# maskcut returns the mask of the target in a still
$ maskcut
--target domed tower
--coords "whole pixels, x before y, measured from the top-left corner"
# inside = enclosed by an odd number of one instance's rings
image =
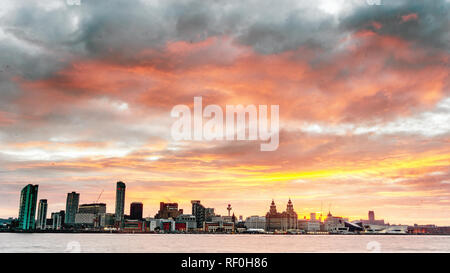
[[[289,199],[289,200],[287,204],[287,209],[285,210],[289,213],[295,212],[294,211],[294,210],[292,202],[290,198]]]
[[[270,206],[270,210],[269,213],[272,214],[276,214],[277,212],[276,206],[274,202],[274,201],[273,199]]]
[[[285,215],[286,219],[286,228],[289,229],[297,229],[298,224],[297,226],[298,217],[297,213],[294,211],[293,204],[290,198],[289,199],[286,211],[284,215]]]

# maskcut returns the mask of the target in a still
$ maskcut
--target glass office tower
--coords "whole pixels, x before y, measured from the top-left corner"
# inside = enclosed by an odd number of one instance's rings
[[[35,228],[35,217],[37,201],[38,189],[38,185],[29,184],[23,188],[21,192],[20,202],[19,215],[19,229],[26,230],[31,230]]]
[[[125,197],[125,193],[126,185],[122,181],[118,181],[116,187],[116,197],[115,216],[115,221],[121,226],[123,225],[124,219],[124,213]]]
[[[40,229],[43,230],[46,228],[47,208],[47,199],[41,199],[40,201],[39,199],[38,212],[36,224],[36,229]]]
[[[75,221],[75,216],[78,211],[79,202],[79,198],[80,194],[75,192],[72,192],[67,194],[66,206],[65,217],[65,224],[70,225],[74,225]]]

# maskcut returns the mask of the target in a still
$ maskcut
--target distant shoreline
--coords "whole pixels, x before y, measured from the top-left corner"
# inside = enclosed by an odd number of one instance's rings
[[[277,233],[222,233],[218,232],[214,233],[202,232],[189,232],[185,233],[179,232],[169,232],[165,233],[151,232],[133,232],[111,231],[18,231],[0,230],[0,233],[6,233],[29,234],[150,234],[165,235],[169,234],[174,235],[255,235],[292,236],[312,235],[317,236],[323,235],[327,236],[342,235],[358,236],[373,235],[378,235],[383,236],[387,235],[414,236],[430,235],[437,236],[450,236],[450,234],[431,234],[419,233],[415,234],[385,233],[360,233],[348,234],[326,233],[306,233],[301,234]]]

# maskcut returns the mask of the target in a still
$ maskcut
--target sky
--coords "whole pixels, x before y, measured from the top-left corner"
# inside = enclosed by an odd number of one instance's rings
[[[394,224],[427,224],[450,225],[450,94],[449,67],[450,45],[449,1],[387,1],[343,0],[323,1],[266,0],[241,1],[225,0],[203,1],[166,0],[162,1],[84,0],[78,5],[61,0],[29,1],[2,0],[0,8],[0,217],[17,217],[21,189],[28,183],[39,184],[39,198],[48,200],[50,212],[64,209],[67,192],[80,192],[80,203],[105,202],[108,212],[114,212],[115,182],[121,180],[126,183],[126,214],[131,202],[144,202],[144,216],[154,216],[161,202],[176,202],[189,214],[191,209],[190,200],[199,199],[205,206],[216,208],[216,212],[225,216],[227,204],[231,204],[236,215],[265,215],[273,198],[282,212],[290,197],[301,219],[311,212],[320,212],[357,219],[367,219],[367,210],[374,210],[376,218]],[[175,119],[169,114],[175,105],[182,104],[192,107],[194,96],[202,96],[204,105],[279,105],[280,132],[279,149],[269,152],[260,150],[260,141],[175,141],[170,134]]]

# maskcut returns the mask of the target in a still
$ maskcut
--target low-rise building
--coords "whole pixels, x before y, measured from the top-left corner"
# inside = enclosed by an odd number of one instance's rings
[[[265,229],[266,225],[266,218],[263,216],[249,216],[251,217],[247,217],[245,221],[245,227],[248,229]]]
[[[344,222],[348,221],[348,218],[346,218],[334,216],[329,212],[326,219],[325,218],[324,225],[325,231],[332,233],[340,233],[348,229],[346,227]]]
[[[149,232],[153,232],[158,230],[156,230],[157,226],[157,221],[160,219],[155,219],[150,217],[146,217],[148,218],[145,218],[147,230]]]
[[[298,229],[302,230],[306,232],[319,232],[320,230],[320,222],[316,220],[316,221],[309,219],[299,219],[298,222]]]
[[[171,218],[174,219],[178,217],[179,215],[183,214],[183,210],[178,208],[178,203],[170,203],[160,202],[160,208],[158,212],[155,216],[156,219],[167,219]]]
[[[419,225],[415,224],[414,226],[409,226],[408,228],[408,232],[414,234],[436,234],[449,235],[450,233],[450,226],[439,226],[441,227],[434,225]]]
[[[156,219],[160,221],[157,222],[160,231],[167,232],[174,232],[175,230],[175,221],[171,219]]]
[[[98,219],[99,227],[104,228],[110,228],[114,227],[115,223],[115,218],[113,213],[102,213],[98,215]]]
[[[97,216],[96,214],[92,213],[76,213],[75,216],[75,221],[74,223],[76,227],[81,228],[93,228],[95,224]]]
[[[194,216],[190,214],[180,214],[176,219],[176,224],[180,223],[178,224],[184,223],[185,225],[185,231],[192,231],[197,229],[197,224],[195,216]],[[181,228],[182,225],[177,226]],[[177,230],[177,227],[176,228]]]
[[[46,218],[45,225],[45,229],[48,230],[52,230],[53,228],[53,220],[52,218],[48,218],[47,220]]]
[[[87,214],[97,214],[106,213],[106,204],[104,203],[92,203],[90,204],[81,204],[78,209],[78,213]]]
[[[226,222],[220,221],[218,222],[204,222],[204,231],[213,233],[220,232],[226,233],[230,233],[234,232],[234,223],[232,222]]]
[[[126,232],[133,232],[131,233],[140,232],[145,232],[146,230],[146,221],[131,219],[126,219],[125,221],[124,219],[123,231]]]

